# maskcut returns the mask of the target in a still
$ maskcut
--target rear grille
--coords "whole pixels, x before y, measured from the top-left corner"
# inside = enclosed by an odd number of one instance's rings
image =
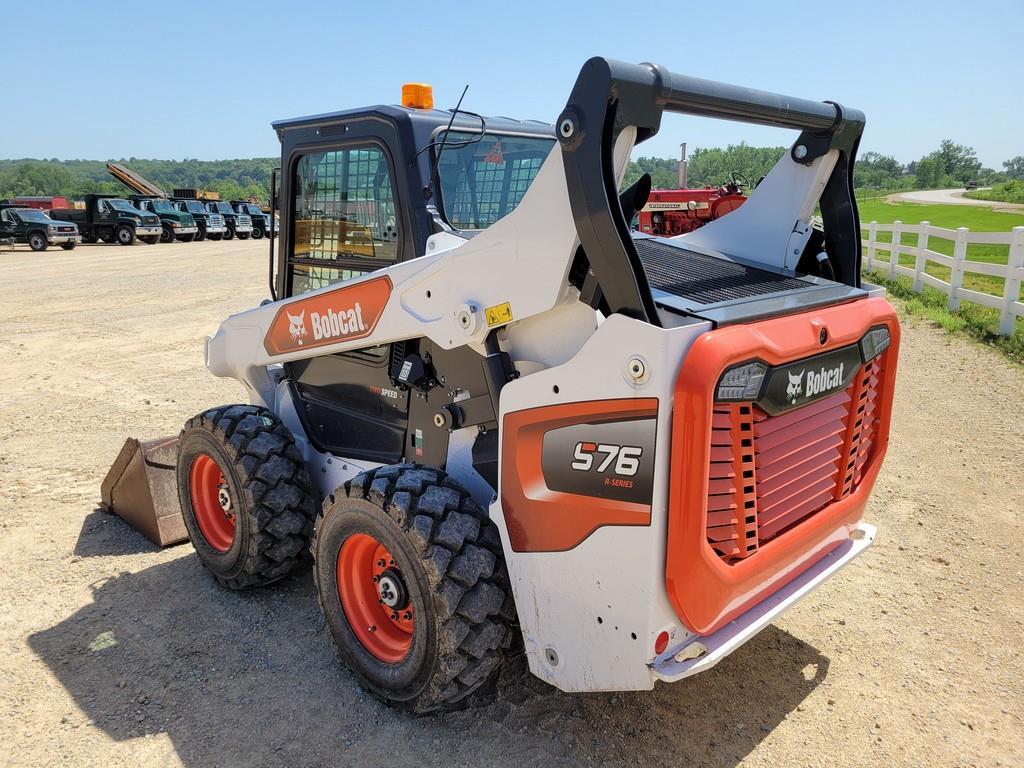
[[[805,281],[693,251],[652,238],[636,238],[634,244],[651,287],[705,305],[748,298],[780,292],[809,288],[810,284]]]
[[[771,417],[750,403],[716,404],[713,409],[706,529],[709,544],[725,562],[734,562],[754,554],[758,548],[855,490],[873,453],[878,423],[877,396],[881,374],[879,358],[864,365],[847,389],[797,409]]]

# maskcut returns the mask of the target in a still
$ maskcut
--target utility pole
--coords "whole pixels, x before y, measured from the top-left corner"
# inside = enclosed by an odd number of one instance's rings
[[[687,188],[687,164],[686,157],[687,145],[685,142],[680,144],[681,150],[681,157],[678,169],[678,182],[679,188],[683,189]]]

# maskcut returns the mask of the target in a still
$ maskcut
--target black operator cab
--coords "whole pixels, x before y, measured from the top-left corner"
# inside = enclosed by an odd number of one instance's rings
[[[402,106],[377,106],[277,122],[274,126],[282,145],[280,188],[271,200],[280,204],[280,262],[274,277],[273,240],[271,244],[271,282],[276,299],[290,298],[424,255],[429,237],[442,232],[468,239],[514,210],[555,146],[554,128],[548,123],[484,117],[462,110],[434,110],[428,86],[416,86],[411,98],[404,87]],[[422,337],[338,354],[314,356],[284,365],[300,405],[299,416],[314,447],[338,456],[389,463],[407,460],[443,468],[448,454],[448,430],[436,425],[437,401],[450,402],[442,381],[454,382],[484,403],[510,372],[503,352],[484,357],[466,347],[446,352]],[[474,447],[474,463],[493,488],[497,487],[497,430],[492,428]],[[496,427],[497,415],[488,408],[479,421],[485,428]],[[405,369],[418,372],[404,377]]]
[[[376,106],[274,122],[282,147],[279,196],[282,257],[274,284],[276,298],[288,298],[425,254],[430,235],[445,231],[468,237],[514,210],[556,142],[552,125],[540,122],[484,117],[462,110],[434,110],[428,87],[422,85],[412,96],[403,88],[403,106]]]

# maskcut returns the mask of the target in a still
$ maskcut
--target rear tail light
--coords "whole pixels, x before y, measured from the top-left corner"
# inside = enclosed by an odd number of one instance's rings
[[[728,368],[719,381],[716,396],[717,401],[752,401],[758,399],[764,378],[768,370],[766,365],[757,361],[752,361]]]
[[[890,344],[890,336],[889,329],[883,325],[870,329],[860,341],[861,352],[865,362],[869,362],[887,349]]]
[[[662,631],[657,636],[655,640],[654,647],[655,655],[660,655],[666,650],[670,639],[667,631]]]

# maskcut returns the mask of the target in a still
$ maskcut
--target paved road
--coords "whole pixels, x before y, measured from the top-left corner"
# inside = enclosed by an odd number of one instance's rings
[[[926,204],[948,204],[990,207],[998,209],[1024,209],[1024,204],[1017,204],[993,201],[971,199],[963,197],[964,189],[942,189],[940,190],[920,190],[895,194],[888,197],[889,201],[904,202],[910,202]]]

